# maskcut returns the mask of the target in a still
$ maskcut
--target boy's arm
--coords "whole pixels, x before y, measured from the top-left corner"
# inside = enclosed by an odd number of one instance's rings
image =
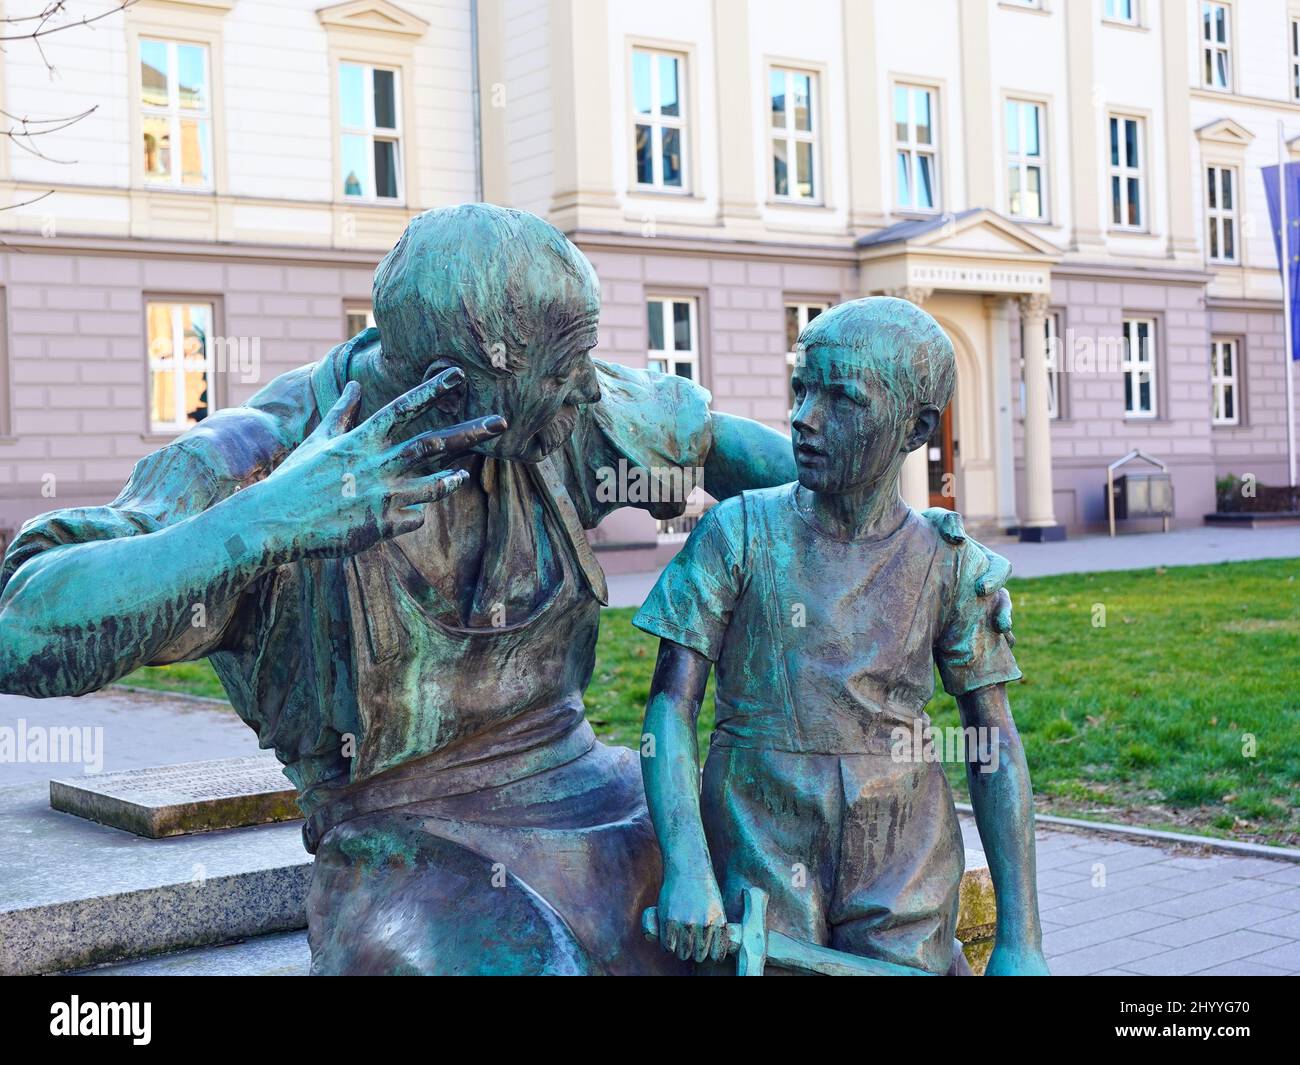
[[[700,767],[696,725],[711,665],[708,657],[670,640],[662,638],[647,708],[641,746],[642,770],[649,811],[663,857],[664,877],[658,903],[659,941],[663,948],[683,960],[721,960],[726,954],[726,915],[714,874],[700,815]]]
[[[978,743],[975,751],[968,750],[967,765],[970,796],[980,836],[983,843],[996,895],[996,941],[985,975],[1049,975],[1042,947],[1036,891],[1035,852],[1032,794],[1024,751],[1011,716],[1005,684],[997,683],[960,695],[957,701],[964,727],[986,730],[976,735],[991,737],[989,743]],[[981,765],[976,750],[991,755],[992,761]]]

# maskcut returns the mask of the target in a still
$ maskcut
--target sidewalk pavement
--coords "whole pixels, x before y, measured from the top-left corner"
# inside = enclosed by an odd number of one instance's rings
[[[1196,854],[1084,834],[1039,830],[1037,852],[1039,900],[1048,964],[1055,975],[1300,975],[1300,863],[1216,854]]]
[[[1045,952],[1054,975],[1300,975],[1300,863],[1219,855],[1199,855],[1168,847],[1144,846],[1094,835],[1041,828],[1037,834],[1038,879]],[[93,975],[165,975],[306,974],[310,959],[304,931],[260,937],[230,946],[199,949],[92,970]],[[971,817],[962,817],[967,846],[980,846]]]
[[[1245,529],[1217,527],[1195,527],[1163,533],[1123,534],[1113,539],[1107,536],[1085,536],[1060,542],[1038,544],[1018,542],[1009,538],[989,539],[987,545],[1010,560],[1015,577],[1031,577],[1076,573],[1264,559],[1300,557],[1300,526]],[[610,575],[608,581],[611,607],[640,607],[658,576],[658,571]]]

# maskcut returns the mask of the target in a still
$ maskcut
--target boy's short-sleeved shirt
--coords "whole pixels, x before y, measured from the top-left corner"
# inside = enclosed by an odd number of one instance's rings
[[[805,508],[810,494],[792,484],[745,494],[712,507],[658,581],[633,623],[641,629],[697,651],[715,663],[717,682],[716,744],[815,753],[867,753],[881,726],[911,725],[933,695],[933,670],[937,663],[945,690],[955,695],[1020,678],[1007,636],[993,628],[996,597],[978,597],[975,566],[980,548],[966,538],[951,544],[925,519],[911,510],[893,532],[880,539],[839,540],[818,528]]]

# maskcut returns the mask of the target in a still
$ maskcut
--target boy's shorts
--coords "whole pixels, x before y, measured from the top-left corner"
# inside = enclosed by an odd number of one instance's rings
[[[768,927],[792,937],[854,954],[946,974],[954,967],[954,950],[960,883],[964,868],[964,847],[949,786],[940,763],[894,762],[888,754],[807,754],[714,745],[706,760],[701,795],[702,819],[728,918],[739,919],[743,888],[754,885],[769,893]]]

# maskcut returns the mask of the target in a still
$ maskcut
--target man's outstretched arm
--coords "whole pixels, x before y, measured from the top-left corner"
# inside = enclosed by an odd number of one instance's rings
[[[432,463],[448,460],[503,430],[505,421],[494,417],[401,440],[402,429],[423,415],[444,392],[459,385],[464,375],[453,369],[398,398],[355,429],[351,428],[360,397],[360,387],[351,383],[317,428],[269,477],[182,521],[145,534],[52,547],[23,562],[0,593],[0,691],[39,697],[84,694],[111,682],[193,640],[195,606],[212,616],[268,569],[299,559],[353,554],[382,539],[410,531],[423,523],[423,504],[442,498],[462,482],[455,471],[421,475]]]
[[[996,683],[957,697],[963,727],[980,729],[979,752],[967,750],[967,769],[971,801],[996,894],[996,941],[985,975],[1048,975],[1048,969],[1042,950],[1036,890],[1035,851],[1032,793],[1024,750],[1011,716],[1005,685]],[[979,755],[991,756],[986,762]]]

